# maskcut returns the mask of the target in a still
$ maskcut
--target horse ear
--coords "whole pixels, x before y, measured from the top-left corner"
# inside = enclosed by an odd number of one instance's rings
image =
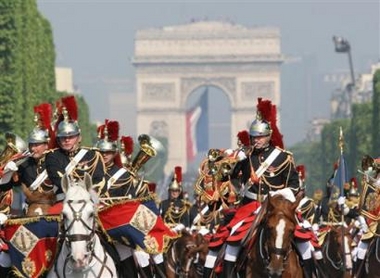
[[[84,174],[84,178],[83,179],[85,187],[87,191],[91,191],[90,190],[92,187],[92,179],[89,173],[85,172]]]
[[[299,205],[304,196],[304,192],[303,191],[299,191],[296,195],[295,198],[296,196],[296,200],[293,205],[294,208],[297,208]]]
[[[92,187],[92,179],[90,175],[86,172],[85,171],[84,177],[84,181],[85,187],[87,191],[91,191],[90,190]]]
[[[66,193],[68,189],[70,183],[69,178],[67,174],[64,174],[61,180],[61,187],[63,192]]]

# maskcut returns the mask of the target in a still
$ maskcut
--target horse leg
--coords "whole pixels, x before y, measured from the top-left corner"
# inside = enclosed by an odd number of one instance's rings
[[[235,262],[228,261],[224,260],[223,265],[223,271],[221,277],[222,278],[237,278],[237,275],[235,266]]]

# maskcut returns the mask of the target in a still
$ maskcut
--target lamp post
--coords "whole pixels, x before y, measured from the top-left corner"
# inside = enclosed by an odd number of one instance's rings
[[[347,85],[346,90],[348,94],[347,116],[350,116],[351,112],[352,96],[354,91],[355,85],[355,79],[353,65],[351,52],[351,48],[350,44],[347,40],[342,37],[338,36],[333,36],[333,39],[335,47],[335,52],[340,53],[347,53],[348,55],[349,63],[351,78],[351,82]]]

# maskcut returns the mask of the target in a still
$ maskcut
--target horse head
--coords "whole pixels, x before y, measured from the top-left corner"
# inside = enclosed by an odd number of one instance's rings
[[[63,232],[64,239],[68,249],[72,252],[70,258],[73,262],[73,267],[77,269],[83,269],[87,267],[91,261],[93,255],[96,219],[96,212],[94,202],[90,192],[92,185],[92,181],[89,174],[85,173],[83,180],[73,180],[65,174],[62,179],[62,188],[66,195],[63,204],[62,214],[64,231]]]
[[[266,200],[266,215],[263,221],[263,228],[259,236],[262,247],[263,254],[266,253],[266,263],[268,274],[272,277],[280,276],[284,270],[285,264],[292,249],[292,241],[297,224],[296,213],[296,209],[303,196],[300,194],[295,197],[288,189],[287,193],[291,193],[291,197],[280,194],[270,196],[270,194]]]

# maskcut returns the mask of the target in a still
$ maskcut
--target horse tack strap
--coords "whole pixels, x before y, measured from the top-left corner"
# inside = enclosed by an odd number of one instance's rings
[[[68,176],[69,175],[71,174],[79,162],[84,156],[88,151],[88,149],[81,149],[73,158],[67,166],[66,165],[65,172]]]
[[[268,168],[278,156],[281,152],[281,150],[277,148],[275,148],[266,159],[255,172],[257,178],[261,177]]]
[[[125,173],[128,171],[124,168],[120,168],[107,182],[107,190],[109,190],[114,183]]]
[[[41,173],[40,173],[34,181],[30,186],[30,189],[35,190],[47,179],[48,175],[46,169]]]

